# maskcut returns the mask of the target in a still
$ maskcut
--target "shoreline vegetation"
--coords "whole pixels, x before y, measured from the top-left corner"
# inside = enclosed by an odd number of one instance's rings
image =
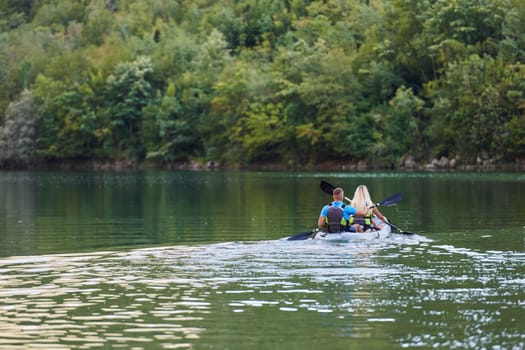
[[[189,170],[196,171],[211,170],[281,171],[343,171],[354,172],[377,171],[461,171],[470,172],[525,171],[525,159],[514,163],[495,163],[489,160],[478,159],[477,164],[459,164],[457,159],[448,160],[445,156],[440,159],[435,159],[425,164],[420,164],[409,158],[402,164],[395,168],[388,168],[370,165],[363,161],[353,162],[348,162],[336,160],[305,164],[296,164],[281,162],[252,163],[247,165],[233,164],[222,164],[218,162],[197,160],[167,163],[151,162],[138,162],[130,159],[108,160],[79,160],[39,163],[23,166],[1,166],[0,171],[21,170],[35,171],[46,170],[71,171],[123,171],[146,170]]]
[[[525,169],[525,2],[521,0],[416,1],[412,0],[285,0],[183,0],[173,1],[151,0],[21,0],[0,2],[0,168],[46,168],[137,169],[144,168],[225,169],[428,170]]]

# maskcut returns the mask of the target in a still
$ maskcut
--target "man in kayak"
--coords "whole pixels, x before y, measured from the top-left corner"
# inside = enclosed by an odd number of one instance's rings
[[[349,231],[349,217],[356,214],[356,209],[349,205],[343,204],[344,192],[342,188],[335,188],[333,191],[333,201],[322,208],[318,221],[318,227],[325,230],[330,233]]]

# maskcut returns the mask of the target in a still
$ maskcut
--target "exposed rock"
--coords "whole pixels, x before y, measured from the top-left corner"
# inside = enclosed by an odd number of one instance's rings
[[[215,169],[220,167],[220,164],[219,163],[212,160],[211,160],[206,163],[206,168],[212,170],[210,169]]]
[[[435,166],[434,162],[430,162],[432,163],[426,164],[425,169],[428,170],[435,170],[436,168],[436,164]]]
[[[482,157],[478,155],[476,159],[476,163],[479,165],[480,165],[484,162],[483,161]]]
[[[410,155],[406,155],[404,160],[402,163],[402,167],[406,168],[404,169],[412,170],[417,169],[419,166],[417,162],[415,160],[413,156],[409,154]]]
[[[449,166],[449,161],[447,157],[443,156],[439,159],[438,164],[438,166],[441,168],[448,168]]]
[[[341,170],[344,171],[355,171],[357,168],[356,164],[352,163],[344,163],[343,165],[342,163]]]
[[[440,159],[434,158],[430,163],[426,165],[426,169],[430,170],[441,169],[447,169],[456,166],[456,162],[453,158],[453,162],[443,155]]]
[[[368,170],[368,165],[366,161],[362,160],[360,160],[357,164],[356,170],[357,169],[359,171],[363,171]]]

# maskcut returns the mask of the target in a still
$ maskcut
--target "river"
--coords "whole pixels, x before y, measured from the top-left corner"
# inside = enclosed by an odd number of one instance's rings
[[[199,171],[148,171],[136,172],[0,172],[0,349],[302,349],[525,349],[525,173],[284,172]],[[318,188],[321,179],[345,188],[350,198],[356,185],[367,184],[376,202],[400,191],[405,195],[398,205],[380,209],[395,225],[416,234],[393,234],[388,239],[355,242],[287,241],[285,237],[313,228],[321,208],[331,199]]]

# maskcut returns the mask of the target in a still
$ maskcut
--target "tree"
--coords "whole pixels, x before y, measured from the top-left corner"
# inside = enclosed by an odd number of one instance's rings
[[[351,141],[348,136],[355,125],[356,106],[360,100],[360,87],[359,82],[352,69],[352,56],[348,54],[342,49],[329,47],[325,41],[321,39],[312,47],[302,47],[303,53],[297,63],[301,72],[299,83],[291,85],[289,81],[286,89],[280,93],[293,99],[296,94],[304,108],[296,110],[297,114],[287,114],[290,121],[297,129],[297,143],[316,159],[321,159],[345,157],[347,158],[356,156],[348,145]]]
[[[18,165],[27,166],[33,162],[35,154],[35,135],[37,106],[30,91],[24,89],[18,101],[12,102],[9,105],[6,112],[6,118],[4,126],[0,128],[0,159],[3,164]]]
[[[119,153],[123,153],[130,157],[139,159],[144,156],[144,151],[143,146],[140,141],[139,132],[142,120],[142,109],[148,104],[152,94],[152,88],[149,80],[149,76],[153,71],[151,60],[149,57],[140,57],[132,62],[119,64],[116,68],[113,74],[109,76],[106,82],[106,91],[105,95],[107,112],[106,117],[111,129],[113,147],[115,152]]]
[[[108,158],[153,159],[164,162],[201,159],[226,160],[235,165],[277,158],[286,163],[312,163],[320,160],[353,161],[364,160],[373,165],[392,166],[407,152],[421,159],[459,153],[465,161],[473,161],[480,152],[495,160],[512,161],[523,156],[523,128],[525,37],[525,3],[520,0],[369,0],[282,0],[187,0],[173,1],[151,0],[63,0],[0,0],[0,121],[5,124],[8,105],[18,102],[23,90],[30,89],[37,106],[36,154],[47,159]]]
[[[0,0],[0,32],[3,32],[12,29],[16,28],[24,23],[30,22],[30,15],[35,12],[35,8],[39,4],[34,4],[35,2],[31,0]]]
[[[291,161],[295,155],[292,150],[292,157],[286,157],[286,153],[290,151],[289,144],[290,140],[293,140],[293,128],[288,124],[286,112],[282,103],[274,104],[270,102],[265,104],[255,102],[248,105],[247,109],[239,119],[232,131],[232,139],[236,139],[241,144],[245,154],[245,160],[250,162],[254,161],[269,160],[282,160],[284,157]]]
[[[222,161],[243,162],[243,151],[241,147],[241,143],[232,132],[236,124],[250,103],[252,98],[257,98],[252,93],[255,86],[259,86],[261,81],[261,75],[259,70],[244,62],[236,62],[230,66],[225,68],[214,87],[214,94],[210,104],[209,118],[199,127],[204,137],[204,144],[207,152],[221,157]]]
[[[110,34],[113,20],[111,12],[106,5],[99,2],[94,1],[86,8],[86,18],[82,33],[82,41],[84,45],[89,44],[100,46],[104,43],[106,36]]]
[[[164,96],[157,96],[149,105],[144,108],[144,112],[143,123],[141,128],[142,140],[147,152],[146,159],[164,162],[168,163],[173,161],[186,160],[192,156],[197,156],[201,150],[197,132],[194,125],[184,118],[180,101],[176,97],[174,84],[169,84],[168,88]]]
[[[525,21],[523,20],[525,17],[525,3],[520,0],[512,0],[507,12],[506,13],[502,25],[502,38],[499,42],[499,48],[498,53],[500,57],[509,62],[525,62]]]
[[[423,156],[424,144],[422,131],[423,127],[421,120],[424,108],[424,101],[413,94],[412,89],[402,86],[397,90],[395,96],[389,101],[389,108],[385,108],[384,112],[373,112],[374,127],[376,137],[373,144],[368,148],[373,157],[380,159],[386,165],[394,167],[398,165],[399,157],[410,154],[419,158]]]
[[[525,86],[519,81],[523,79],[523,70],[521,66],[508,67],[500,60],[472,55],[463,61],[456,64],[450,64],[446,72],[446,79],[442,80],[441,85],[435,89],[430,85],[426,88],[436,102],[431,111],[431,123],[429,132],[434,149],[434,153],[459,153],[466,161],[472,161],[481,155],[485,155],[495,160],[502,160],[506,158],[510,133],[515,134],[515,127],[521,123],[519,117],[522,113],[525,93]]]
[[[42,157],[49,159],[65,159],[88,158],[99,154],[99,146],[103,128],[101,119],[96,112],[99,105],[97,96],[100,92],[96,90],[96,85],[74,83],[70,86],[64,82],[40,75],[35,84],[34,95],[39,104],[37,141],[38,145],[38,154]]]
[[[85,6],[80,2],[73,0],[63,0],[59,1],[55,1],[44,3],[38,10],[33,21],[37,25],[48,27],[57,32],[61,32],[66,28],[67,28],[70,22],[80,22],[83,20],[85,13]]]

